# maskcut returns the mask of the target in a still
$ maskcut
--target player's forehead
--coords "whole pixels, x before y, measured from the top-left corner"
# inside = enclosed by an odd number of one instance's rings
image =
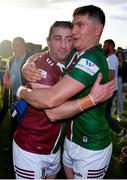
[[[25,46],[25,45],[22,41],[18,40],[17,40],[13,41],[12,47],[13,45],[13,47],[20,46]]]
[[[60,27],[54,27],[52,32],[51,36],[72,36],[72,30],[70,28]]]

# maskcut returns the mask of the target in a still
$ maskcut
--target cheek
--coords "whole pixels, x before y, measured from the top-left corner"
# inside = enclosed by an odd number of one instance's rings
[[[53,53],[53,55],[57,54],[58,50],[56,46],[57,45],[50,44],[49,48],[52,55]]]
[[[67,50],[69,51],[66,51],[65,55],[64,53],[65,58],[69,58],[68,57],[70,54],[72,50]]]
[[[56,43],[52,43],[51,45],[50,43],[50,50],[55,51],[57,51],[58,47]]]
[[[66,48],[68,52],[71,52],[74,47],[73,44],[68,44],[70,45],[66,45]]]

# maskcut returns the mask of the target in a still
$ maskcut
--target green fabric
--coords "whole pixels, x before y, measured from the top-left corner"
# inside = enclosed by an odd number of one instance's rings
[[[108,146],[111,142],[111,137],[108,124],[107,122],[105,113],[106,109],[106,102],[104,102],[94,107],[89,109],[77,116],[73,118],[72,135],[72,141],[85,148],[93,150],[99,150],[103,149]],[[97,46],[83,53],[78,59],[77,62],[74,67],[73,67],[69,73],[69,76],[80,82],[85,85],[85,89],[76,96],[76,98],[81,98],[89,94],[90,91],[96,79],[99,72],[103,73],[103,78],[101,83],[104,83],[108,81],[109,73],[108,65],[104,54],[102,50],[99,46]],[[94,72],[96,68],[97,72]],[[83,69],[78,69],[81,67]],[[75,52],[71,53],[74,54]],[[68,63],[66,64],[69,64],[69,60]]]
[[[56,144],[54,148],[53,153],[56,153],[62,145],[63,145],[66,133],[66,131],[67,123],[63,121],[62,124],[62,128],[60,134],[60,136],[57,143]]]

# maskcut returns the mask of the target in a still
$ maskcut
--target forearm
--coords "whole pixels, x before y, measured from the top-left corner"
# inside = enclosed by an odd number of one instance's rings
[[[54,95],[55,94],[53,90],[52,91],[52,87],[50,88],[43,88],[31,89],[21,86],[20,96],[16,95],[21,99],[23,99],[33,106],[40,109],[49,108],[54,108],[62,104],[64,100]]]
[[[61,105],[55,108],[49,109],[45,109],[45,112],[51,122],[53,122],[64,119],[68,119],[67,118],[75,116],[75,115],[80,113],[81,111],[79,106],[77,102],[77,100],[72,100],[74,101],[68,101]]]
[[[37,108],[54,108],[61,105],[84,89],[85,88],[84,85],[83,85],[70,77],[66,76],[64,78],[55,85],[49,88],[37,89],[33,89],[33,90],[25,88],[25,86],[18,97],[23,99],[25,100],[32,105]],[[99,74],[95,83],[90,92],[91,97],[92,95],[93,100],[95,103],[96,104],[100,103],[106,100],[111,97],[114,91],[115,87],[115,80],[113,80],[105,84],[100,84],[102,77],[102,76],[103,75]],[[67,110],[68,108],[69,107],[64,108]],[[72,104],[71,106],[73,107],[74,105]],[[65,89],[65,85],[66,83],[66,87]],[[88,106],[90,105],[89,103]],[[71,87],[70,85],[71,83]],[[36,103],[36,107],[35,105]]]
[[[34,108],[38,109],[42,109],[40,105],[37,103],[36,102],[27,100],[27,103],[34,107]],[[25,101],[26,101],[26,100],[25,99]]]
[[[47,115],[50,120],[50,121],[54,122],[60,120],[69,118],[74,116],[78,114],[95,105],[91,96],[89,95],[85,97],[80,99],[73,100],[67,101],[63,104],[55,108],[51,109],[46,109],[45,111]]]
[[[67,100],[71,98],[84,89],[84,85],[68,76],[64,76],[64,78],[56,84],[54,86],[47,88],[41,88],[33,89],[31,90],[23,87],[23,88],[20,93],[20,97],[19,95],[18,97],[23,99],[30,103],[34,101],[34,102],[38,104],[39,107],[44,108],[53,108],[58,106],[62,104],[67,101]],[[65,83],[67,87],[65,89]],[[71,83],[71,87],[70,85]]]
[[[20,97],[22,99],[23,99],[36,108],[40,109],[45,108],[50,108],[50,105],[48,103],[48,99],[49,98],[45,98],[45,95],[44,97],[43,96],[43,92],[44,92],[45,92],[47,88],[43,89],[43,90],[42,92],[42,89],[41,88],[35,89],[30,89],[25,87],[21,90],[19,98]],[[42,99],[42,96],[43,98],[43,102],[43,103],[42,105],[42,100],[40,102],[40,99]],[[47,96],[49,97],[51,95]]]

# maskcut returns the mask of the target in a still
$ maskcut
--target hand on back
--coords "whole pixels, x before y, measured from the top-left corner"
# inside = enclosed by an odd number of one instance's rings
[[[37,70],[36,66],[34,62],[36,56],[37,57],[38,54],[34,54],[36,55],[31,56],[23,66],[21,72],[22,70],[22,74],[24,78],[28,81],[32,82],[36,82],[36,81],[41,79],[42,75],[41,76],[41,72],[38,68]]]
[[[110,81],[104,84],[100,84],[100,83],[102,79],[102,75],[100,72],[96,80],[96,81],[90,92],[90,94],[92,97],[96,105],[97,104],[103,102],[110,98],[112,96],[115,89],[115,80]]]

